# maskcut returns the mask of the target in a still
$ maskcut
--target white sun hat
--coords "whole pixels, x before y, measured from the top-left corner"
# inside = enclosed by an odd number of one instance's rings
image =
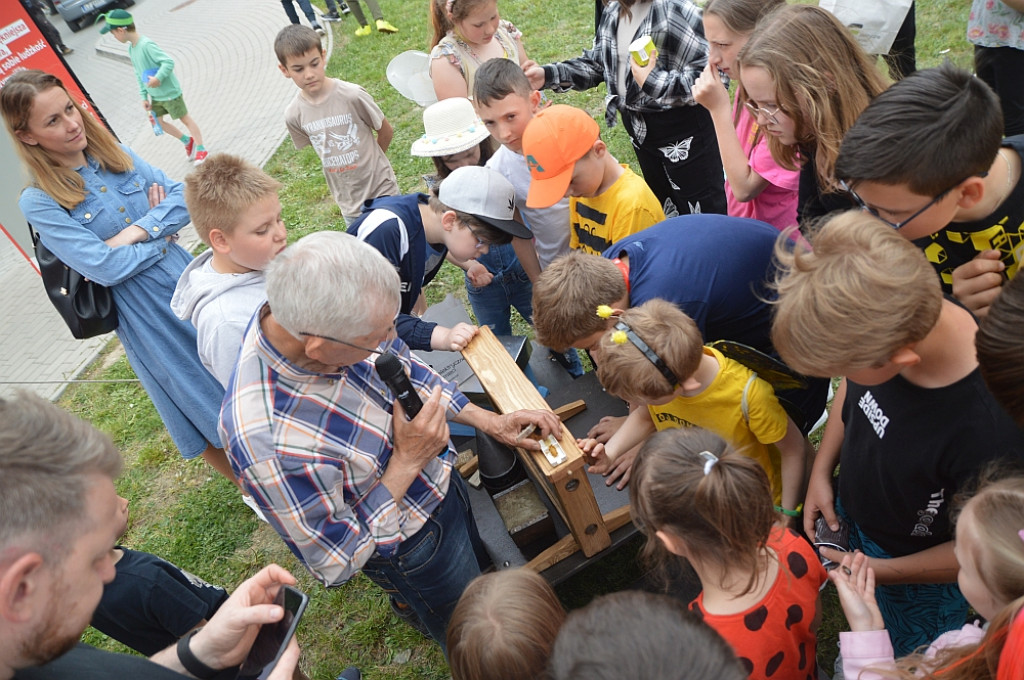
[[[447,156],[465,151],[479,144],[491,135],[477,115],[471,102],[465,98],[448,98],[426,107],[423,114],[424,135],[412,144],[411,155],[425,157]]]

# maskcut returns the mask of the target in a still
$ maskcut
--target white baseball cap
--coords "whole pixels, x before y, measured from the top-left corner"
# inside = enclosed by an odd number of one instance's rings
[[[515,237],[532,239],[533,234],[526,226],[514,220],[515,206],[515,194],[513,186],[499,173],[486,167],[476,166],[464,166],[456,169],[441,182],[438,194],[439,201],[449,208],[469,214],[498,229]]]

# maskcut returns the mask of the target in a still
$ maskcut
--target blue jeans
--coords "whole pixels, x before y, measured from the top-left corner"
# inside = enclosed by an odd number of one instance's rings
[[[296,0],[311,26],[315,27],[319,25],[316,16],[309,0]],[[297,14],[293,5],[293,0],[281,0],[282,5],[291,24],[299,24],[300,22]]]
[[[511,244],[490,247],[488,253],[475,259],[482,264],[494,275],[493,281],[485,287],[474,287],[466,278],[466,286],[470,303],[479,325],[489,325],[496,335],[511,335],[510,311],[513,306],[528,322],[532,324],[532,285],[517,257]]]
[[[457,470],[453,470],[447,494],[423,528],[404,542],[392,558],[384,558],[375,554],[363,567],[363,573],[390,595],[411,607],[446,654],[445,635],[449,619],[461,595],[470,582],[481,574],[481,566],[489,562],[471,512],[467,489]]]

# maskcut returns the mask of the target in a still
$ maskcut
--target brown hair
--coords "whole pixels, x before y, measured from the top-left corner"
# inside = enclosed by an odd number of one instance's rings
[[[491,225],[472,214],[452,208],[443,203],[439,198],[440,182],[438,184],[430,188],[428,196],[428,205],[433,212],[439,215],[448,211],[455,213],[456,219],[463,225],[472,229],[479,240],[489,245],[505,245],[512,242],[512,235]]]
[[[27,69],[15,72],[0,89],[0,112],[3,116],[5,125],[19,156],[31,174],[35,185],[45,192],[65,209],[70,210],[82,202],[87,194],[84,181],[79,173],[57,161],[40,145],[30,145],[20,141],[16,133],[27,131],[34,102],[39,94],[55,87],[63,90],[80,113],[87,142],[84,152],[108,172],[122,173],[134,167],[130,155],[122,149],[114,136],[75,100],[57,77],[39,70]]]
[[[217,228],[229,236],[238,225],[241,213],[258,201],[269,195],[276,195],[282,184],[256,166],[237,156],[221,153],[208,156],[206,162],[186,176],[184,194],[186,205],[197,233],[204,243],[210,245],[209,232]]]
[[[287,61],[290,58],[300,57],[315,49],[318,53],[323,54],[323,46],[319,35],[310,27],[297,24],[291,24],[282,29],[277,35],[274,42],[275,53],[281,66],[287,67]]]
[[[495,150],[495,143],[493,137],[489,137],[479,143],[480,155],[480,159],[477,165],[483,167],[492,156]],[[447,166],[443,159],[447,156],[432,156],[431,158],[435,167],[435,173],[438,180],[443,180],[451,174],[452,170]]]
[[[731,568],[741,568],[751,574],[742,595],[757,588],[761,562],[773,523],[777,520],[770,484],[765,471],[757,462],[736,452],[719,436],[699,427],[666,429],[651,436],[643,446],[633,464],[629,488],[631,513],[647,539],[643,558],[657,570],[664,568],[670,559],[674,559],[656,535],[656,531],[664,531],[684,539],[689,557],[701,564],[721,568],[722,573]],[[701,453],[709,453],[718,458],[705,472],[707,461]]]
[[[1002,291],[990,309],[986,318],[981,322],[976,338],[977,355],[982,375],[991,392],[1020,427],[1024,427],[1024,332],[1024,276],[1019,275],[1003,286]]]
[[[754,66],[765,69],[776,85],[776,105],[795,122],[798,147],[814,153],[818,182],[823,191],[835,191],[834,167],[843,136],[874,97],[886,89],[888,83],[872,59],[866,54],[847,29],[830,12],[812,5],[784,5],[764,18],[738,56],[736,69],[742,82],[742,68]],[[774,136],[769,136],[768,143],[772,156],[780,166],[791,170],[798,168],[798,148],[784,145]]]
[[[855,370],[883,365],[898,350],[926,337],[938,321],[942,303],[941,283],[922,251],[889,227],[863,211],[849,211],[830,218],[810,239],[810,247],[790,244],[785,234],[780,235],[775,251],[778,267],[774,286],[778,293],[772,327],[772,343],[785,363],[805,375],[834,376]]]
[[[703,9],[703,16],[713,15],[719,18],[723,24],[730,32],[741,35],[748,35],[752,33],[760,19],[772,11],[785,4],[785,0],[708,0]]]
[[[475,75],[472,95],[475,103],[479,106],[487,106],[495,101],[503,99],[512,93],[525,98],[530,98],[532,88],[521,67],[517,62],[509,59],[490,59],[480,66]]]
[[[448,624],[446,638],[450,669],[453,680],[532,680],[541,676],[550,656],[551,649],[565,616],[565,612],[556,595],[546,580],[534,571],[524,567],[485,574],[472,581],[461,596]]]
[[[982,484],[978,492],[963,505],[960,516],[969,511],[974,519],[973,561],[982,582],[992,595],[1009,604],[994,617],[981,641],[975,645],[956,646],[943,649],[931,658],[916,654],[900,659],[895,672],[888,673],[893,677],[909,680],[924,678],[940,678],[944,680],[996,680],[1000,657],[1014,619],[1024,606],[1024,544],[1019,533],[1024,524],[1024,477],[1016,476]]]
[[[566,349],[580,339],[606,329],[609,323],[596,315],[598,305],[611,305],[627,295],[626,285],[621,273],[613,262],[600,256],[573,251],[556,259],[542,272],[533,286],[533,318],[537,342],[557,350]]]
[[[695,322],[672,303],[659,299],[652,299],[639,306],[625,311],[619,318],[660,358],[679,381],[684,381],[695,373],[703,355],[703,338]],[[600,340],[597,373],[601,384],[609,393],[631,402],[645,402],[671,395],[679,385],[671,383],[646,356],[628,339],[621,344],[616,342],[618,330],[610,329]]]
[[[730,646],[720,635],[690,612],[682,602],[671,597],[632,590],[600,596],[586,606],[570,613],[557,637],[546,677],[550,680],[705,680],[746,680],[748,675]]]
[[[447,0],[430,0],[431,4],[430,16],[433,33],[431,48],[435,46],[451,31],[455,30],[454,23],[463,21],[474,8],[492,0],[452,0],[451,11],[451,17],[448,17]]]
[[[87,422],[26,391],[18,391],[11,399],[0,399],[0,518],[0,555],[14,545],[39,553],[49,561],[59,564],[86,516],[86,497],[94,475],[104,475],[114,480],[121,470],[122,458],[110,438]]]

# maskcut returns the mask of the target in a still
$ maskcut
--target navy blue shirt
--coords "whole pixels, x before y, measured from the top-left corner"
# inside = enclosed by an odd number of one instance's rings
[[[374,247],[394,266],[401,279],[401,302],[400,313],[396,323],[397,334],[411,349],[430,350],[430,336],[436,324],[424,321],[410,314],[424,286],[432,280],[444,261],[448,249],[442,244],[427,244],[419,206],[428,202],[426,194],[415,193],[398,196],[382,197],[366,201],[362,215],[348,227],[347,232]]]

